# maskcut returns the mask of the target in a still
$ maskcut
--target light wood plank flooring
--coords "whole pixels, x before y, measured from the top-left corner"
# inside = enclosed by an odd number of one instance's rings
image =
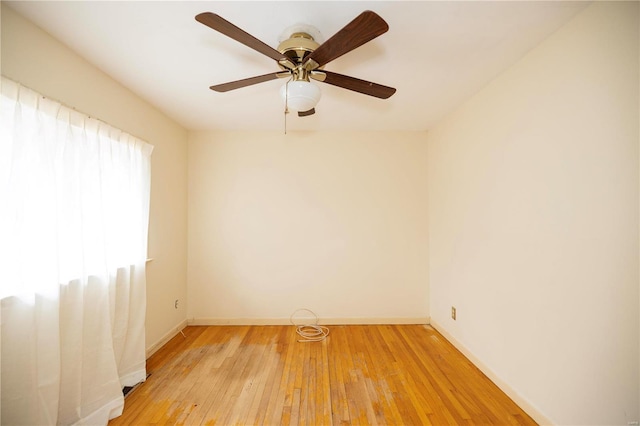
[[[369,326],[330,326],[330,336],[323,342],[299,343],[294,326],[229,326],[187,327],[184,331],[186,338],[179,334],[147,361],[150,377],[127,396],[123,415],[109,422],[111,426],[136,424],[235,425],[255,424],[278,425],[337,425],[341,424],[418,425],[536,424],[533,420],[501,391],[433,328],[420,325],[373,325]]]

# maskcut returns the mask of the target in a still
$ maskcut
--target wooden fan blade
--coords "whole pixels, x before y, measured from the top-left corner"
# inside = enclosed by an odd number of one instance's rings
[[[322,66],[344,54],[349,52],[386,32],[389,28],[387,23],[378,15],[374,12],[370,11],[365,11],[357,17],[312,52],[307,58],[305,65],[312,65],[306,69],[315,69]]]
[[[318,74],[325,74],[324,80],[317,79],[322,82],[357,92],[382,99],[386,99],[393,95],[397,90],[394,88],[367,81],[328,71],[323,70],[318,72]]]
[[[305,111],[299,111],[298,114],[299,117],[304,117],[309,116],[315,114],[315,108],[312,108],[312,109]]]
[[[212,86],[210,86],[210,89],[219,92],[224,92],[245,87],[267,81],[273,80],[278,78],[282,72],[276,72],[267,74],[244,79],[221,84]]]
[[[199,13],[195,18],[197,21],[235,40],[277,61],[281,61],[285,62],[289,61],[287,57],[263,42],[234,25],[218,15],[210,12]]]

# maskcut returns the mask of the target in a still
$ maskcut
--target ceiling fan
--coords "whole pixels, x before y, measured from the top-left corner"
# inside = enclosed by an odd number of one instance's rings
[[[277,50],[264,43],[216,14],[209,12],[199,14],[194,18],[199,22],[275,60],[280,68],[280,71],[212,86],[209,88],[220,93],[280,78],[290,79],[281,90],[287,106],[297,111],[300,117],[315,114],[315,107],[320,97],[320,89],[309,81],[311,79],[385,100],[395,93],[396,89],[356,78],[324,70],[326,64],[383,34],[389,29],[388,24],[373,11],[364,11],[321,45],[311,36],[314,32],[312,27],[301,27],[280,43]]]

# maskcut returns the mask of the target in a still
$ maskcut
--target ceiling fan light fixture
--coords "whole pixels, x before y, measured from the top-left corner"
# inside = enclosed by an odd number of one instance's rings
[[[308,81],[301,80],[299,81],[290,81],[281,88],[280,93],[288,108],[302,112],[310,110],[316,106],[319,101],[321,96],[321,92],[318,86]]]

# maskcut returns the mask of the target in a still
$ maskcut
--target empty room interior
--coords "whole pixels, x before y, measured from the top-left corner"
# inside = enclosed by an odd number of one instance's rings
[[[150,178],[142,190],[140,262],[105,277],[104,294],[86,265],[86,282],[49,264],[40,226],[33,246],[0,243],[2,274],[2,424],[488,424],[637,425],[640,420],[640,14],[639,2],[396,2],[171,2],[37,2],[1,1],[2,120],[8,120],[9,96],[16,116],[31,98],[41,111],[52,105],[73,124],[79,118],[133,137],[147,159],[140,170]],[[20,189],[34,195],[32,173],[18,189],[20,134],[9,147],[3,126],[0,195],[11,203]],[[22,297],[8,288],[24,289],[21,272],[46,271],[57,270],[54,295]],[[1,214],[0,240],[16,234],[31,203]],[[94,215],[78,220],[44,200],[36,209],[66,224],[93,222]],[[319,324],[328,336],[302,343],[294,325]],[[69,149],[30,153],[53,170]],[[314,105],[296,106],[297,83],[314,86]],[[279,58],[283,45],[297,37],[306,39],[294,57]],[[97,216],[126,216],[132,203],[116,202]],[[107,345],[113,379],[93,364]],[[80,258],[88,258],[83,248],[71,247]],[[84,124],[80,133],[90,134],[93,124]],[[121,279],[131,296],[124,301]],[[88,343],[104,335],[107,343]],[[107,226],[105,234],[121,235]],[[117,397],[104,397],[113,387]]]

